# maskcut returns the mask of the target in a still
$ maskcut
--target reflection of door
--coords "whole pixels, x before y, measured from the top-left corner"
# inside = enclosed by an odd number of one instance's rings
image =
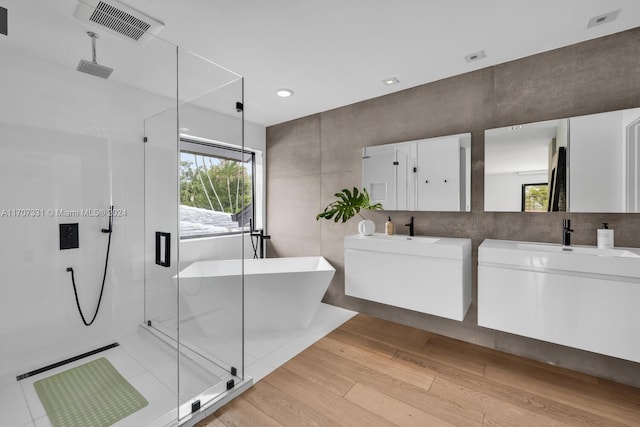
[[[458,138],[433,140],[418,145],[417,150],[418,166],[417,171],[418,187],[418,210],[437,211],[460,211],[460,147]]]
[[[627,212],[640,212],[640,117],[627,126],[626,141],[627,171],[626,182],[627,180]]]

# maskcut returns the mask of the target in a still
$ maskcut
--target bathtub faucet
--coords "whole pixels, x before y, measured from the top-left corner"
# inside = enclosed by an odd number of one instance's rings
[[[254,230],[253,227],[252,221],[250,221],[251,232],[250,234],[252,245],[254,252],[254,259],[261,258],[265,258],[265,240],[270,240],[272,236],[264,234],[264,229],[258,229]],[[256,242],[254,244],[254,237],[256,238]]]

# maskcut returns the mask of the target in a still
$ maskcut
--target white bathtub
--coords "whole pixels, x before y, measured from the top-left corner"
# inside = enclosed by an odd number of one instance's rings
[[[267,331],[308,328],[336,270],[322,257],[290,257],[286,258],[244,259],[244,323],[246,331]],[[181,318],[205,316],[214,311],[226,311],[230,317],[239,315],[242,292],[241,272],[242,268],[242,260],[209,260],[194,262],[179,272],[181,305],[190,313],[181,313]]]

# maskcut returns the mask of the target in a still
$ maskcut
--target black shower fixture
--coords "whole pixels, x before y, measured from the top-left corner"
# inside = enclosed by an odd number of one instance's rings
[[[7,35],[8,35],[8,11],[5,7],[0,7],[0,34]]]

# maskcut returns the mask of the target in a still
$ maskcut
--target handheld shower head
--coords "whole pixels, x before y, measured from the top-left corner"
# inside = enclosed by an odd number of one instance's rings
[[[97,63],[96,54],[96,40],[99,36],[95,33],[88,30],[87,34],[91,39],[92,47],[93,61],[81,60],[77,67],[77,71],[79,71],[88,74],[105,79],[109,78],[114,69],[112,68],[101,65]]]

